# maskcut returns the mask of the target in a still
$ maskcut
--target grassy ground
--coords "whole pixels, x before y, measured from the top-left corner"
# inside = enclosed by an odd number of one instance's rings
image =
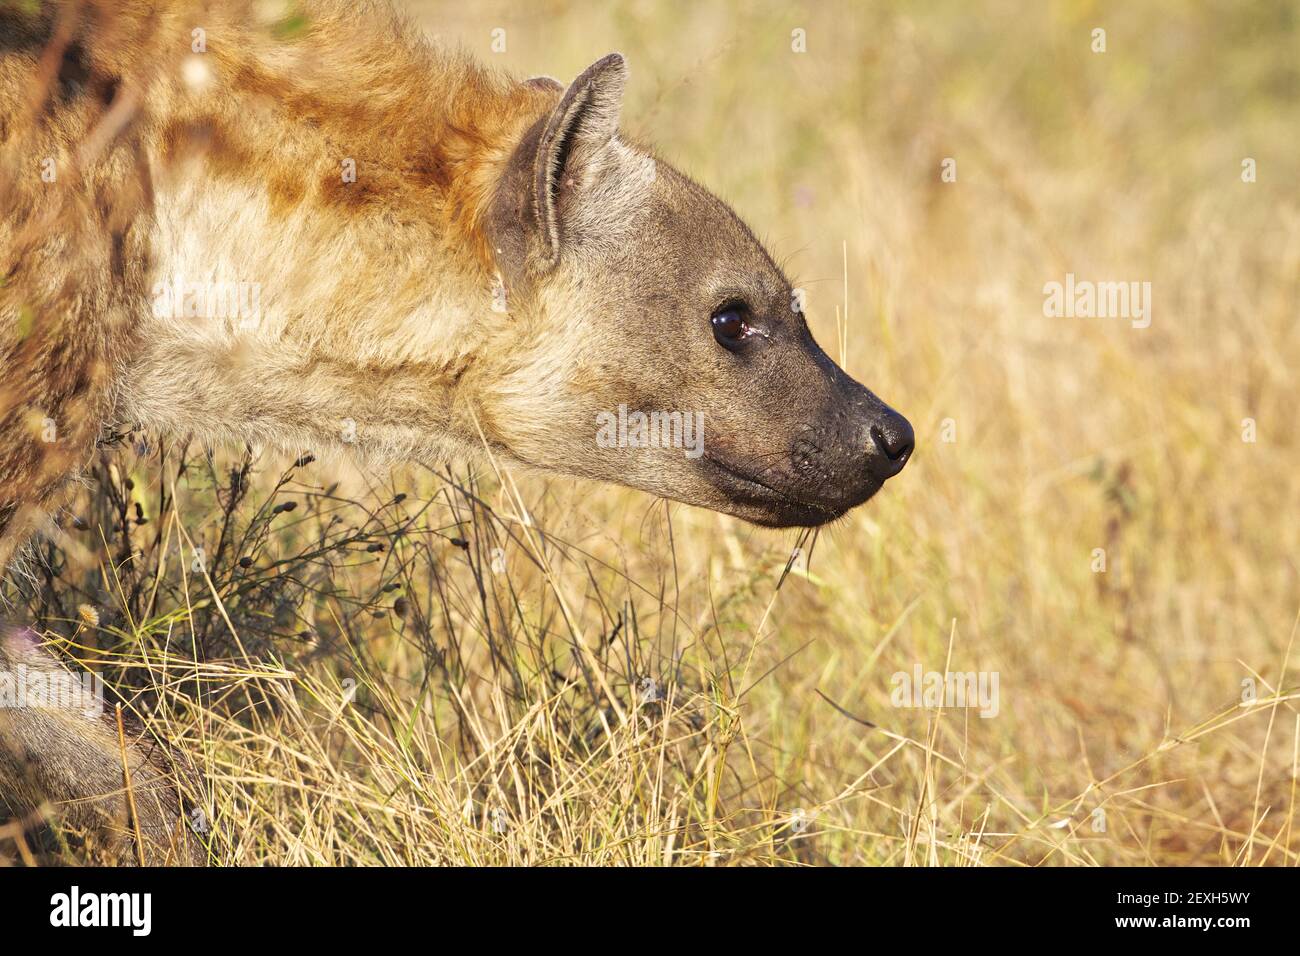
[[[20,596],[52,639],[90,661],[206,773],[218,860],[229,863],[1120,864],[1297,864],[1295,808],[1300,686],[1294,641],[1300,608],[1296,357],[1300,357],[1300,64],[1300,19],[1290,3],[567,3],[537,3],[414,4],[427,30],[521,73],[569,77],[613,48],[631,62],[625,127],[733,202],[806,290],[813,330],[850,372],[909,416],[919,435],[917,456],[879,498],[813,540],[579,481],[417,470],[365,477],[312,463],[175,448],[109,451],[76,507],[85,567],[48,548],[51,570]],[[1043,316],[1043,285],[1077,278],[1152,283],[1152,323]],[[893,706],[892,676],[913,669],[997,673],[999,712]],[[793,29],[806,30],[806,53],[791,51]],[[796,545],[812,560],[785,574]],[[491,52],[495,27],[505,28],[506,52]],[[1242,182],[1244,158],[1255,159],[1257,182]],[[1106,29],[1106,52],[1092,52],[1095,27]]]

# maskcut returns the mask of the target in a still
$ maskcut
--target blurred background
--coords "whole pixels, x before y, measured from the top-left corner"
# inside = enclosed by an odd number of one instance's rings
[[[359,476],[262,456],[123,449],[105,456],[79,506],[98,565],[83,575],[48,573],[19,594],[53,637],[101,669],[128,702],[161,723],[207,775],[217,858],[229,863],[1296,864],[1295,801],[1300,692],[1295,642],[1300,599],[1300,455],[1295,424],[1300,328],[1300,10],[1291,2],[1114,3],[1093,2],[411,2],[410,14],[430,36],[522,77],[546,73],[564,82],[613,49],[630,62],[623,128],[729,201],[806,292],[810,324],[828,353],[915,424],[916,457],[878,497],[813,539],[578,481],[452,471]],[[1044,316],[1044,285],[1077,279],[1151,283],[1151,321]],[[892,675],[916,670],[997,673],[999,711],[894,706]],[[211,587],[165,549],[205,546]]]

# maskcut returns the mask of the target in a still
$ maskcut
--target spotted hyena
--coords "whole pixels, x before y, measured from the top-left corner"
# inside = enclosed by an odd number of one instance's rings
[[[812,338],[788,278],[727,204],[618,130],[628,66],[618,53],[596,61],[567,86],[544,77],[520,80],[429,44],[382,3],[307,3],[291,31],[261,19],[265,4],[106,0],[0,5],[0,566],[42,525],[103,434],[135,426],[166,435],[353,455],[370,462],[463,460],[489,452],[501,463],[611,481],[769,526],[820,525],[868,499],[909,460],[914,440],[908,422],[834,364]],[[123,820],[115,736],[94,720],[56,720],[21,708],[0,711],[0,799],[24,808],[50,797],[95,820]],[[152,855],[176,832],[177,801],[155,800],[136,810]],[[0,668],[39,654],[19,632],[0,641]],[[131,762],[143,781],[162,764],[137,752]]]

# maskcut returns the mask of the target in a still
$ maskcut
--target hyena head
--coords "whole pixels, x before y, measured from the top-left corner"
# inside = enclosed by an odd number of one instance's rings
[[[613,53],[587,69],[517,143],[497,185],[486,228],[504,287],[511,363],[486,406],[496,434],[521,461],[622,484],[772,526],[819,525],[865,501],[902,469],[914,449],[909,422],[835,365],[811,336],[794,289],[757,239],[721,200],[674,169],[616,136],[626,70],[622,57]]]

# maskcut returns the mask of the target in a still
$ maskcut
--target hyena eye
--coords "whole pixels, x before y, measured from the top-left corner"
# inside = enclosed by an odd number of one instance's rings
[[[736,305],[728,305],[714,313],[711,320],[715,338],[720,344],[729,349],[733,349],[747,337],[752,331],[747,321],[748,314],[743,307]]]

